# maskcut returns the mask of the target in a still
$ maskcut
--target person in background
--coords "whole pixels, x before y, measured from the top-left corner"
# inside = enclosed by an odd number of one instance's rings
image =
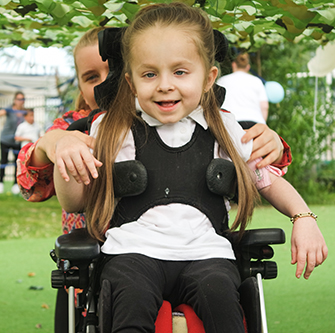
[[[269,103],[264,85],[259,78],[249,73],[250,69],[250,59],[248,53],[239,53],[232,62],[232,73],[221,77],[217,80],[217,84],[225,88],[226,90],[226,95],[222,108],[231,112],[234,114],[236,119],[241,125],[245,129],[252,127],[256,123],[260,123],[265,124],[268,116]]]
[[[8,163],[9,151],[12,150],[16,161],[20,148],[20,144],[15,141],[15,132],[19,124],[25,121],[23,117],[26,111],[24,107],[25,99],[23,92],[19,91],[15,93],[13,102],[12,106],[4,109],[0,109],[0,117],[6,116],[6,120],[3,128],[1,134],[1,158],[0,181],[0,193],[4,193],[4,179],[6,167]],[[13,194],[17,194],[20,192],[19,188],[17,184],[17,180],[15,176],[17,172],[17,168],[15,163],[14,183],[11,190]]]
[[[34,110],[32,109],[27,109],[24,118],[24,122],[20,124],[19,125],[15,133],[15,141],[20,142],[22,148],[25,145],[30,142],[35,142],[39,139],[40,135],[40,128],[36,122],[35,124],[34,117]]]

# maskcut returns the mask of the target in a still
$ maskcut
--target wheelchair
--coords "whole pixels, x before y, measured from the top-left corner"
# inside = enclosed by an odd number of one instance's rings
[[[50,252],[52,259],[57,263],[58,269],[52,272],[51,282],[53,288],[68,288],[68,310],[69,333],[105,333],[98,325],[99,310],[98,305],[99,288],[96,284],[97,273],[96,269],[101,258],[99,242],[91,237],[85,228],[72,230],[69,234],[65,234],[58,237],[55,243],[55,249]],[[246,231],[240,240],[237,232],[232,233],[231,236],[240,274],[243,281],[239,289],[241,306],[244,312],[246,332],[255,333],[267,332],[267,328],[262,279],[272,279],[277,277],[277,263],[267,260],[272,258],[274,254],[273,248],[269,245],[285,243],[285,234],[282,229],[272,228],[268,229],[251,229]],[[195,332],[204,332],[201,322],[188,306],[183,305],[176,309],[172,316],[170,307],[165,300],[159,312],[156,324],[156,333],[173,332],[165,326],[174,324],[174,333],[186,333],[185,327],[191,325],[180,312],[184,311],[194,317],[198,327]],[[75,288],[82,289],[77,295],[75,302]],[[77,312],[77,321],[75,318]]]

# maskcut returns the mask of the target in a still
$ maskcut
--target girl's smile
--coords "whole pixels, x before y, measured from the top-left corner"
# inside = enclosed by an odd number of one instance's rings
[[[132,89],[133,93],[137,95],[139,104],[145,112],[162,123],[174,123],[189,115],[199,105],[202,94],[211,87],[215,80],[217,73],[217,67],[212,67],[209,74],[205,73],[205,67],[194,42],[188,33],[182,31],[173,26],[166,27],[156,26],[147,29],[137,37],[133,44],[131,60],[131,73],[126,73],[126,78]]]
[[[179,101],[161,101],[159,102],[155,102],[161,110],[163,112],[172,112],[175,108],[181,102]]]

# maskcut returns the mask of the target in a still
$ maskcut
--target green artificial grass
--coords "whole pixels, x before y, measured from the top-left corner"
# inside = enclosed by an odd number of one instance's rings
[[[318,224],[325,238],[328,247],[329,253],[327,260],[320,266],[316,268],[308,280],[305,280],[302,276],[299,280],[295,276],[296,265],[291,265],[290,241],[292,225],[288,218],[284,216],[271,207],[257,208],[254,215],[250,228],[257,228],[278,227],[284,229],[286,236],[286,243],[282,245],[272,245],[275,253],[273,260],[277,262],[278,268],[278,278],[270,280],[263,280],[268,327],[269,333],[281,333],[285,332],[294,333],[331,333],[335,332],[335,297],[334,284],[335,262],[333,254],[335,250],[335,206],[311,206],[310,209],[318,215]]]
[[[2,270],[0,277],[0,294],[1,332],[12,333],[53,332],[53,321],[56,290],[52,289],[50,283],[51,271],[57,267],[49,257],[49,251],[53,248],[55,239],[61,232],[61,216],[59,204],[55,198],[42,203],[32,203],[26,202],[19,196],[13,196],[9,194],[2,194],[0,198],[0,263]],[[295,275],[295,266],[290,265],[290,238],[292,225],[288,218],[279,213],[271,207],[266,206],[256,208],[251,228],[280,227],[286,232],[286,243],[282,245],[274,245],[275,256],[272,260],[276,261],[278,265],[278,275],[276,279],[263,281],[264,285],[265,299],[268,327],[269,333],[335,333],[335,297],[334,284],[335,262],[333,255],[335,248],[335,206],[321,206],[309,207],[319,216],[318,223],[327,243],[329,250],[329,256],[323,265],[315,269],[309,280],[297,279]],[[38,290],[30,290],[31,286],[44,289]],[[235,213],[233,209],[231,214],[233,219]],[[35,273],[30,278],[29,273]]]
[[[56,290],[51,288],[51,270],[56,269],[56,266],[49,256],[49,250],[53,249],[55,238],[50,238],[42,239],[4,240],[0,241],[0,265],[2,273],[0,276],[0,294],[1,332],[12,333],[27,333],[46,332],[51,333],[53,332]]]

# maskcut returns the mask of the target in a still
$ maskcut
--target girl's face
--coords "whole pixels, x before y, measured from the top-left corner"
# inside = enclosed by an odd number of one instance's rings
[[[132,50],[131,64],[131,76],[127,73],[126,78],[134,94],[137,95],[139,103],[144,111],[164,124],[177,122],[191,113],[199,104],[202,94],[210,88],[214,82],[217,75],[217,67],[212,67],[208,73],[205,73],[205,68],[203,62],[198,53],[196,46],[188,34],[175,27],[156,27],[147,29],[136,37]]]
[[[90,108],[92,110],[98,108],[94,96],[94,87],[100,84],[106,79],[109,69],[107,61],[103,62],[99,54],[98,43],[88,46],[83,47],[77,51],[76,58],[77,74],[81,93],[86,103]]]

